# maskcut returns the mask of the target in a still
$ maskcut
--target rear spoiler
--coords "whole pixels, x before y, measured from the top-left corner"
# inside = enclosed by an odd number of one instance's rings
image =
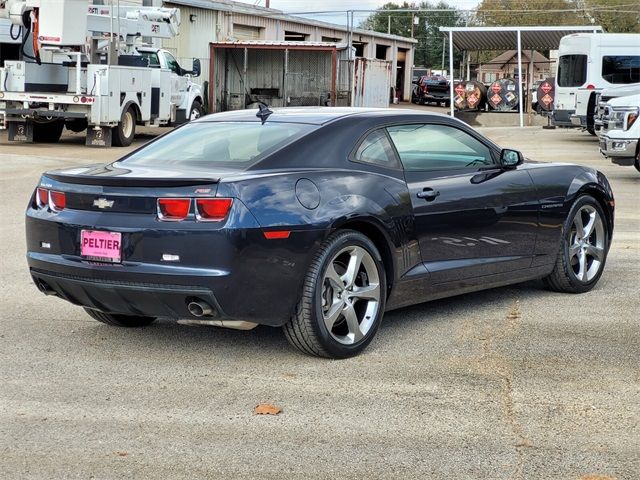
[[[164,178],[121,176],[111,176],[89,175],[76,174],[70,175],[55,173],[46,173],[42,176],[64,183],[77,184],[107,186],[150,187],[165,187],[194,186],[218,183],[221,178]]]

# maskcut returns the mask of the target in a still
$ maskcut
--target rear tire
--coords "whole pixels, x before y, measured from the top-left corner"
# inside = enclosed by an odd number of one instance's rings
[[[304,281],[300,299],[293,316],[283,329],[288,341],[299,350],[310,355],[332,358],[345,358],[355,356],[364,350],[374,337],[383,317],[386,298],[386,279],[382,259],[372,240],[360,233],[349,229],[333,233],[323,244],[313,260]]]
[[[639,173],[640,171],[640,145],[638,145],[635,159],[634,166]]]
[[[569,293],[583,293],[592,289],[598,281],[604,269],[609,246],[608,230],[604,213],[599,203],[591,195],[583,195],[575,201],[564,224],[560,247],[554,268],[551,274],[543,279],[548,288],[555,291]]]
[[[94,319],[107,325],[130,328],[135,328],[148,326],[157,319],[154,317],[133,316],[118,314],[111,314],[88,308],[84,308],[85,312]]]
[[[130,106],[122,113],[121,120],[117,126],[112,128],[112,142],[114,146],[125,147],[131,145],[132,142],[135,136],[136,122],[136,115],[132,106]]]
[[[39,143],[57,143],[60,139],[64,126],[64,121],[52,121],[54,122],[42,123],[33,122],[33,141]]]

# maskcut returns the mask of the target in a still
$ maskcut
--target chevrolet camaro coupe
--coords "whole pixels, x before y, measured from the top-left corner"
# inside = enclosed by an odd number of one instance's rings
[[[31,276],[39,290],[83,307],[93,319],[119,327],[143,327],[160,317],[197,323],[248,329],[258,324],[281,327],[291,344],[307,354],[336,358],[357,355],[373,340],[385,311],[434,299],[541,278],[552,290],[570,293],[588,292],[598,282],[605,264],[614,226],[614,197],[605,175],[582,165],[527,162],[518,150],[502,149],[460,121],[440,114],[396,109],[288,108],[271,110],[263,108],[208,115],[161,136],[113,163],[72,168],[43,173],[26,211],[27,258]]]

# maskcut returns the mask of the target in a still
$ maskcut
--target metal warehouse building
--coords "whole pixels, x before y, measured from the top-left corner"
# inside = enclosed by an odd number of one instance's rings
[[[349,43],[349,32],[347,27],[284,14],[280,10],[254,6],[234,1],[184,0],[163,1],[163,6],[181,8],[181,20],[180,35],[173,39],[162,41],[162,47],[172,52],[184,68],[190,68],[192,59],[199,58],[202,65],[202,81],[210,79],[210,43],[256,40],[287,42]],[[414,48],[417,41],[409,38],[358,29],[351,31],[351,39],[356,57],[386,60],[391,62],[391,85],[396,87],[396,93],[400,100],[410,100],[411,90],[411,69],[413,65]],[[144,0],[145,5],[152,3]],[[160,2],[152,1],[156,5]]]

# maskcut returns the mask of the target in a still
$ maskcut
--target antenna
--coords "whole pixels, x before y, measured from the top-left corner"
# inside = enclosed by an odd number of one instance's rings
[[[264,125],[264,124],[268,118],[273,112],[266,103],[262,102],[259,102],[259,110],[256,114],[256,118],[257,117],[261,119],[261,124]]]

